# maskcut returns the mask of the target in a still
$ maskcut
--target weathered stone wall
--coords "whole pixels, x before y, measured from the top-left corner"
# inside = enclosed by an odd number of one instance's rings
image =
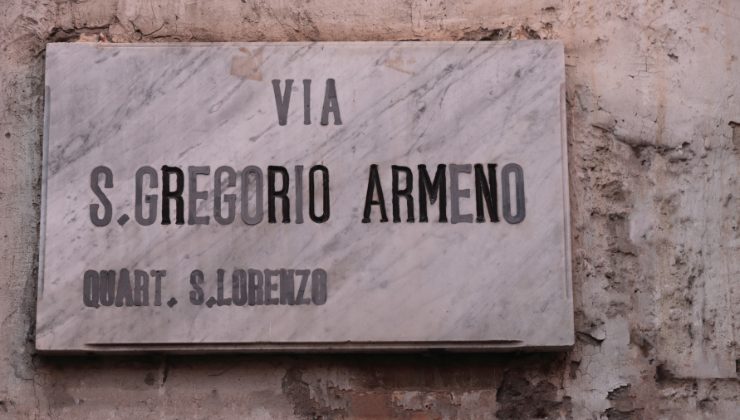
[[[0,342],[0,418],[167,418],[413,417],[418,418],[731,419],[740,417],[740,385],[737,372],[740,322],[740,1],[734,0],[487,0],[448,1],[350,0],[276,1],[256,0],[3,0],[0,6]],[[45,43],[80,40],[114,42],[341,40],[498,40],[553,37],[565,41],[567,59],[567,88],[577,343],[571,352],[550,354],[466,355],[271,355],[44,358],[34,354],[33,329],[38,234]]]

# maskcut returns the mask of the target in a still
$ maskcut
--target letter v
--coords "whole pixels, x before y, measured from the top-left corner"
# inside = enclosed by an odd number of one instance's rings
[[[273,79],[272,82],[276,103],[278,116],[278,123],[282,126],[287,124],[287,118],[290,99],[292,89],[293,79],[286,79],[286,85],[285,90],[281,95],[280,88],[280,79]]]

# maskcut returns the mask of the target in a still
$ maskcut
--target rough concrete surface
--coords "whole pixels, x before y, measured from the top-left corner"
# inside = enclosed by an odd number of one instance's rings
[[[187,0],[3,0],[0,9],[0,321],[0,418],[104,419],[109,418],[416,418],[731,419],[740,417],[737,338],[740,334],[740,40],[740,2],[733,0],[556,1],[552,0],[433,1],[349,0],[278,1],[226,0],[215,2]],[[566,61],[577,344],[570,352],[553,354],[279,355],[103,357],[42,358],[34,353],[33,328],[39,216],[44,54],[46,42],[365,40],[500,40],[529,38],[562,39],[566,47]]]

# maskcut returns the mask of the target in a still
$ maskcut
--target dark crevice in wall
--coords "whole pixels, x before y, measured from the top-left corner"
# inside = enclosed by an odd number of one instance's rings
[[[536,29],[527,25],[519,25],[517,26],[509,26],[493,28],[483,27],[473,30],[467,31],[458,39],[464,41],[498,41],[530,39],[531,40],[548,39],[544,32]],[[542,29],[551,29],[552,25],[549,23],[545,23]]]
[[[546,380],[541,380],[537,382],[533,382],[520,372],[512,370],[506,373],[502,382],[497,391],[496,398],[499,408],[496,413],[498,419],[509,419],[568,418],[572,418],[572,410],[571,399],[567,396],[558,398],[558,386]]]
[[[308,382],[303,380],[303,370],[294,367],[288,368],[282,380],[282,390],[285,395],[293,406],[293,410],[294,414],[302,418],[315,419],[328,419],[346,416],[346,412],[342,410],[332,408],[324,404],[322,404],[316,399],[312,398],[311,388]]]
[[[729,125],[732,129],[732,140],[734,147],[735,151],[740,152],[740,123],[735,121],[730,121]]]
[[[57,27],[52,28],[46,40],[48,42],[74,42],[79,41],[82,37],[86,35],[99,38],[97,39],[103,41],[109,39],[109,29],[112,24],[113,23],[101,26],[94,26],[86,27],[88,26],[67,28]]]

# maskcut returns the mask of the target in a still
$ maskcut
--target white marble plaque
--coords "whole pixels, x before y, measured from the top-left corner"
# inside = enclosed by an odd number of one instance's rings
[[[50,44],[47,48],[43,195],[36,342],[39,351],[248,351],[259,350],[562,349],[574,343],[564,105],[564,51],[559,41],[494,42],[138,44]]]

